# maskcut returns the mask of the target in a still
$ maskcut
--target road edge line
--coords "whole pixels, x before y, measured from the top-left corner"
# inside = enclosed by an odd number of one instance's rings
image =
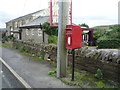
[[[14,71],[1,57],[0,60],[10,71],[10,73],[11,71],[13,75],[26,87],[24,88],[32,88],[27,82]]]

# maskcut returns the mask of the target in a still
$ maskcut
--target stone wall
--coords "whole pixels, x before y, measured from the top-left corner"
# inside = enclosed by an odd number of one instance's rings
[[[53,44],[49,44],[48,46],[48,44],[44,44],[34,43],[23,41],[17,41],[19,40],[13,42],[13,46],[18,47],[23,47],[29,52],[33,54],[34,54],[34,55],[39,57],[41,54],[45,53],[46,56],[47,54],[48,58],[49,56],[52,61],[56,62],[57,54],[57,46]]]
[[[92,50],[85,48],[80,48],[82,49],[77,49],[75,52],[75,67],[79,70],[85,70],[87,71],[95,74],[98,68],[102,70],[105,79],[108,79],[120,82],[120,69],[119,71],[120,67],[120,61],[119,52],[115,53],[109,52],[102,50],[104,51],[98,50]],[[50,57],[51,60],[55,62],[56,62],[57,56],[57,46],[52,44],[48,45],[49,44],[34,44],[30,42],[15,41],[13,44],[14,46],[21,47],[21,46],[25,47],[28,51],[29,52],[33,53],[34,54],[39,57],[42,53],[45,53],[45,57]],[[68,59],[69,65],[71,65],[72,59],[72,57],[71,50],[68,50]]]

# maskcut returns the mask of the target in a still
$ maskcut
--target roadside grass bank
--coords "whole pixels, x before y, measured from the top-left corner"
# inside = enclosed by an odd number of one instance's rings
[[[100,78],[95,77],[95,75],[87,72],[85,71],[81,71],[83,70],[79,71],[76,69],[75,68],[75,72],[74,75],[75,73],[74,80],[75,81],[71,81],[72,74],[71,73],[71,69],[73,69],[69,66],[67,69],[67,77],[64,78],[60,78],[61,81],[68,85],[73,86],[80,86],[82,88],[111,88],[115,89],[120,88],[120,84],[113,81],[102,79],[98,79]],[[56,77],[56,69],[49,71],[48,74],[53,77]]]

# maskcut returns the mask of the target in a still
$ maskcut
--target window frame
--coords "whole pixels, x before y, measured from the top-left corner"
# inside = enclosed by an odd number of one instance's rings
[[[31,29],[31,35],[34,35],[34,29]]]
[[[29,35],[29,29],[26,29],[26,35]]]
[[[42,36],[42,30],[40,29],[38,29],[38,36]]]

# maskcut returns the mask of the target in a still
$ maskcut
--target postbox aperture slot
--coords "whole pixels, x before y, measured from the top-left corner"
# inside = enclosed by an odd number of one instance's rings
[[[68,31],[72,31],[72,29],[65,29]]]

